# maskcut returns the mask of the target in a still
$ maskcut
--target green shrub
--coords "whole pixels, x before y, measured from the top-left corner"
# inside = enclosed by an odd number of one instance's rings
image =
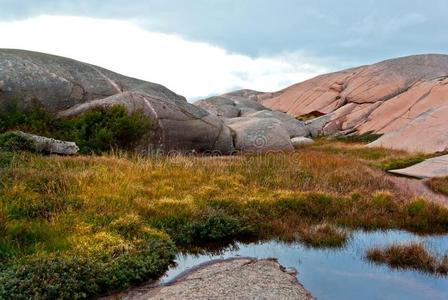
[[[108,151],[112,149],[120,149],[129,150],[135,147],[142,138],[149,133],[151,126],[149,119],[140,112],[135,112],[128,114],[125,108],[119,105],[108,108],[95,108],[76,118],[62,121],[58,130],[58,134],[61,139],[70,140],[76,142],[79,147],[81,153],[99,153]]]
[[[0,151],[16,152],[19,151],[31,151],[34,149],[33,145],[30,141],[14,132],[5,132],[7,133],[0,134]]]
[[[164,273],[174,258],[175,250],[174,244],[165,238],[151,236],[146,240],[142,242],[134,249],[124,250],[117,256],[107,255],[103,256],[95,255],[68,255],[56,254],[23,259],[0,269],[0,299],[81,299],[100,295],[120,289],[126,288],[132,284],[136,284],[148,279],[155,279]]]
[[[8,131],[17,130],[53,138],[75,142],[80,148],[80,153],[100,153],[116,149],[130,150],[134,148],[143,137],[149,137],[151,126],[150,120],[140,110],[129,114],[123,106],[117,105],[106,108],[97,107],[77,117],[68,119],[58,119],[47,111],[37,100],[33,101],[29,108],[25,108],[16,101],[9,101],[0,108],[0,133]],[[10,151],[31,150],[29,143],[25,143],[23,138],[15,137],[11,134],[6,133],[0,140],[0,148]]]

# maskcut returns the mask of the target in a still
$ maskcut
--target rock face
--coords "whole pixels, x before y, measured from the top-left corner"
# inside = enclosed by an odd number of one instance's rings
[[[185,98],[180,96],[160,85],[124,76],[99,67],[62,57],[42,53],[11,49],[0,49],[0,102],[8,101],[14,98],[28,103],[34,98],[38,99],[48,110],[55,112],[72,107],[77,104],[108,97],[125,91],[138,90],[162,100],[178,102],[186,102]]]
[[[197,107],[186,102],[176,103],[159,99],[142,92],[135,91],[121,93],[104,99],[94,100],[83,104],[77,105],[67,110],[58,113],[58,117],[71,117],[79,115],[95,107],[106,107],[114,105],[123,105],[129,112],[137,111],[141,111],[152,119],[157,121],[155,132],[151,139],[146,145],[156,144],[164,149],[177,150],[193,150],[200,151],[215,150],[225,154],[233,151],[233,143],[230,129],[226,126],[222,120]],[[140,149],[143,151],[148,151],[152,149]]]
[[[423,179],[425,178],[442,177],[448,176],[448,155],[428,159],[422,162],[404,169],[392,170],[388,172],[396,174]]]
[[[274,260],[256,260],[247,258],[222,261],[207,265],[181,277],[172,284],[155,289],[146,294],[130,299],[244,299],[279,299],[310,300],[314,298],[303,287],[297,280],[295,276],[285,272],[283,268]]]
[[[42,153],[54,154],[67,155],[72,155],[76,154],[79,150],[78,146],[74,142],[62,141],[54,139],[36,135],[25,133],[20,131],[16,131],[11,133],[16,135],[20,137],[29,142],[31,147],[35,152]]]
[[[264,93],[250,90],[241,90],[219,96],[209,98],[195,102],[195,105],[207,110],[212,114],[222,119],[230,127],[233,134],[235,150],[246,152],[264,152],[276,150],[285,151],[289,151],[293,149],[290,138],[308,136],[310,133],[304,122],[300,121],[289,115],[278,111],[273,111],[262,105],[256,100]]]
[[[203,109],[188,103],[184,98],[160,85],[131,78],[92,65],[61,57],[40,53],[18,50],[0,49],[0,106],[15,99],[27,106],[36,98],[48,111],[56,113],[61,117],[68,117],[78,115],[95,106],[109,106],[115,104],[123,105],[131,112],[140,109],[152,119],[155,132],[152,137],[140,146],[142,151],[153,150],[183,150],[208,151],[217,150],[223,153],[231,152],[233,148],[230,129],[225,126],[222,120]]]
[[[283,127],[281,122],[273,118],[260,118],[243,117],[239,118],[233,118],[226,121],[227,126],[229,126],[233,132],[234,140],[234,145],[237,150],[244,152],[252,152],[259,153],[277,150],[284,151],[290,151],[294,149],[292,145],[288,131]]]
[[[245,114],[252,113],[258,111],[264,110],[267,108],[257,102],[257,95],[260,95],[264,93],[248,90],[242,90],[238,91],[197,101],[193,104],[204,109],[217,116],[225,118],[232,118],[244,116]]]
[[[384,61],[373,65],[360,67],[330,74],[319,76],[310,80],[297,84],[275,93],[269,93],[256,95],[258,101],[271,109],[286,112],[295,117],[317,112],[327,114],[316,121],[310,121],[312,126],[310,130],[312,136],[317,134],[354,133],[362,134],[371,132],[384,135],[371,145],[418,152],[436,152],[448,150],[448,79],[448,55],[417,55]]]

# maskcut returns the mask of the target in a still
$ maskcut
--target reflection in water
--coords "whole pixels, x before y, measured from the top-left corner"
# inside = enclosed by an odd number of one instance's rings
[[[301,283],[316,297],[320,300],[331,299],[366,299],[401,299],[405,300],[416,299],[448,299],[448,278],[442,278],[411,271],[392,271],[387,267],[372,264],[363,259],[366,250],[373,246],[384,246],[394,242],[401,242],[416,241],[423,242],[433,251],[441,255],[448,252],[448,236],[433,236],[421,237],[402,231],[368,232],[356,231],[344,248],[333,250],[314,249],[306,247],[298,243],[289,244],[273,241],[245,244],[239,243],[218,253],[199,255],[178,255],[177,260],[177,267],[170,269],[162,281],[166,283],[182,272],[196,265],[215,259],[227,258],[239,256],[262,258],[275,257],[284,267],[294,267],[299,271],[298,276]]]

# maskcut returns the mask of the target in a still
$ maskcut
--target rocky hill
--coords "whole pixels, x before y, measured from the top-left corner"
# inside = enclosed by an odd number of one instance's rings
[[[130,113],[139,109],[152,119],[154,133],[150,142],[140,147],[143,151],[156,149],[164,151],[177,150],[216,150],[226,153],[233,151],[233,144],[230,131],[221,119],[196,106],[188,103],[185,98],[160,85],[124,76],[99,67],[62,57],[40,53],[20,50],[0,49],[0,106],[16,101],[25,106],[30,106],[32,101],[36,100],[40,103],[49,111],[57,114],[61,117],[70,117],[84,112],[88,109],[99,106],[103,107],[118,104],[125,106]]]
[[[371,132],[384,135],[370,145],[419,152],[440,152],[448,149],[448,55],[418,55],[389,60],[375,64],[324,75],[296,84],[278,92],[257,95],[257,99],[264,105],[274,110],[286,112],[295,117],[310,115],[325,115],[312,122],[321,134],[329,135],[336,134],[362,134]]]

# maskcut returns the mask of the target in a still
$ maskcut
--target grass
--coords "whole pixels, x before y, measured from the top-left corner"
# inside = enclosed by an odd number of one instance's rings
[[[448,196],[448,177],[441,177],[439,178],[433,178],[427,181],[426,182],[429,188],[438,193],[440,193]]]
[[[305,226],[300,229],[298,234],[300,238],[297,238],[307,246],[314,248],[340,248],[346,245],[349,236],[346,230],[338,228],[332,225],[328,224],[319,224],[321,225],[309,226]]]
[[[448,272],[448,258],[446,256],[440,260],[421,243],[412,243],[408,244],[394,244],[384,248],[373,248],[367,251],[366,259],[378,264],[385,264],[394,269],[410,269],[426,273],[433,274],[446,275]]]
[[[424,233],[448,233],[448,210],[436,204],[412,198],[400,191],[380,173],[372,171],[372,166],[394,158],[407,159],[406,153],[380,149],[367,149],[357,144],[320,140],[291,154],[269,154],[260,156],[210,157],[141,157],[124,153],[113,153],[101,156],[78,156],[73,157],[45,156],[27,153],[0,153],[0,262],[0,297],[25,298],[81,298],[104,294],[163,274],[176,252],[203,244],[249,238],[262,239],[301,240],[311,246],[332,247],[341,246],[349,236],[338,228],[389,229],[401,229]]]

